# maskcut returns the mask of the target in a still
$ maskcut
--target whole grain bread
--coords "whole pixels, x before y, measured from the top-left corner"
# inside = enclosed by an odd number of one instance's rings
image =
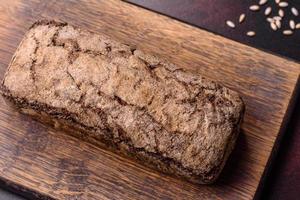
[[[38,21],[28,31],[16,52],[5,75],[2,85],[2,94],[19,108],[22,112],[35,116],[40,120],[50,122],[66,129],[76,130],[79,136],[103,143],[106,147],[140,161],[151,167],[167,173],[176,175],[198,183],[211,183],[218,177],[232,149],[237,138],[244,111],[244,104],[237,93],[216,83],[154,56],[148,55],[134,48],[116,41],[106,36],[97,34],[77,28],[67,24],[53,21]]]

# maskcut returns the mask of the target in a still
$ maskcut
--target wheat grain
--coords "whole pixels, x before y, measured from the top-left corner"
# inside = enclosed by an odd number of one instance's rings
[[[247,34],[247,36],[252,37],[256,35],[257,34],[253,31],[248,31]]]
[[[259,11],[260,9],[261,8],[257,5],[253,5],[248,8],[252,11]]]
[[[289,30],[284,30],[283,33],[285,35],[292,35],[293,33],[293,31]]]
[[[259,3],[259,5],[263,5],[266,4],[268,0],[260,0]]]
[[[229,26],[231,28],[235,28],[235,25],[232,21],[228,20],[226,22],[227,26]]]
[[[293,14],[293,15],[298,16],[299,14],[298,10],[294,7],[292,7],[291,10]]]
[[[273,22],[269,24],[271,25],[270,26],[272,30],[276,31],[277,29],[277,27],[275,23]]]
[[[272,10],[272,8],[271,7],[267,7],[265,10],[265,13],[263,13],[267,16],[271,14]]]
[[[275,23],[278,29],[282,28],[281,27],[281,21],[280,20],[276,20]]]
[[[294,20],[290,20],[289,23],[291,29],[295,29],[296,25]]]
[[[266,20],[271,23],[274,21],[276,21],[272,18],[267,18]]]
[[[285,13],[284,8],[288,7],[289,5],[288,1],[275,0],[275,3],[280,7],[278,11],[278,16],[268,17],[266,19],[270,24],[271,30],[276,31],[284,26],[285,26],[285,19],[283,22],[282,20],[285,15]],[[300,23],[296,24],[294,20],[290,20],[288,21],[290,29],[283,30],[282,33],[285,35],[291,35],[295,32],[292,31],[295,29],[300,29]],[[268,3],[268,0],[259,0],[257,4],[253,4],[248,8],[252,11],[258,11],[262,8],[259,6],[262,6]],[[271,6],[267,6],[267,7],[264,11],[264,16],[269,16],[272,12],[272,8]],[[232,28],[236,28],[236,24],[233,21],[227,20],[226,23],[228,27]],[[239,16],[238,23],[240,24],[244,22],[246,17],[245,13],[243,13]],[[291,7],[291,11],[294,16],[299,16],[299,12],[295,7]],[[253,31],[248,31],[246,34],[247,36],[252,37],[256,35],[257,34]]]
[[[273,19],[276,20],[282,20],[282,17],[278,16],[274,16]]]
[[[279,5],[281,7],[288,7],[288,3],[286,2],[280,2]]]
[[[242,23],[245,19],[246,15],[244,13],[240,15],[239,19],[239,23]]]
[[[280,17],[284,17],[284,12],[281,8],[278,12],[278,13]]]

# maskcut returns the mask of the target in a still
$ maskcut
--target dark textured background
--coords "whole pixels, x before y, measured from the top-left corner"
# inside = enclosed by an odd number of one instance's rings
[[[0,188],[0,200],[24,200],[24,198],[16,195],[4,189]]]
[[[255,1],[233,0],[165,0],[127,0],[127,1],[158,12],[185,22],[208,30],[232,39],[264,50],[300,61],[300,30],[296,31],[292,36],[283,36],[281,31],[274,32],[269,28],[269,24],[265,20],[264,9],[258,12],[252,12],[247,8]],[[273,162],[267,178],[263,188],[263,199],[282,200],[292,200],[300,198],[300,101],[297,97],[295,109],[292,115],[292,119],[288,125],[288,129],[278,147],[278,154]],[[240,13],[246,13],[246,22],[234,29],[230,29],[224,23],[228,19],[237,21]],[[296,17],[292,16],[289,8],[285,9],[284,23],[287,25],[287,19],[293,18],[296,21],[300,22],[300,16]],[[250,38],[245,35],[246,30],[255,30],[257,34],[255,38]],[[300,11],[300,0],[287,1]],[[269,6],[275,7],[274,0],[270,1]],[[268,5],[262,7],[265,9]]]
[[[278,11],[276,8],[274,0],[269,0],[270,3],[266,4],[259,12],[254,12],[247,9],[256,1],[234,0],[154,0],[126,0],[128,1],[175,18],[179,19],[185,22],[219,34],[240,42],[268,51],[298,60],[300,62],[300,29],[291,36],[283,36],[282,30],[274,32],[270,27],[264,15],[264,10],[270,5],[273,9],[273,10],[270,16],[277,15]],[[246,14],[246,21],[234,29],[231,29],[226,26],[225,21],[230,20],[237,22],[241,12]],[[293,19],[300,22],[300,16],[296,17],[291,13],[290,8],[284,8],[285,16],[282,23],[286,25],[282,27],[288,28],[288,20]],[[288,1],[289,3],[299,9],[300,13],[300,0]],[[253,30],[258,34],[253,38],[246,36],[246,31]]]

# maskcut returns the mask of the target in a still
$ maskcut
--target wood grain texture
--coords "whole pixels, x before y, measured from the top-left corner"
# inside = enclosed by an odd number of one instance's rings
[[[246,111],[242,134],[238,139],[238,143],[218,182],[210,186],[204,186],[194,185],[156,172],[128,160],[38,123],[27,117],[19,114],[1,100],[0,109],[0,178],[50,197],[60,199],[141,199],[180,199],[251,199],[254,195],[257,188],[281,125],[300,72],[300,65],[296,63],[235,42],[202,30],[195,28],[126,3],[114,0],[106,1],[39,1],[35,0],[25,1],[18,0],[10,2],[2,0],[0,4],[1,15],[0,20],[0,72],[2,76],[18,44],[29,26],[38,19],[45,18],[59,19],[93,31],[106,34],[123,42],[135,45],[146,52],[158,54],[179,65],[194,71],[219,82],[239,92],[242,96],[246,105]]]
[[[260,7],[260,11],[256,12],[251,11],[249,7],[259,1],[231,0],[165,0],[161,1],[157,0],[124,0],[126,1],[166,15],[182,21],[219,34],[239,42],[279,54],[300,61],[299,53],[300,49],[300,32],[296,31],[292,36],[288,37],[282,34],[282,31],[289,28],[289,20],[299,21],[299,17],[294,16],[289,10],[292,6],[298,9],[300,8],[300,1],[295,0],[288,3],[290,7],[285,9],[285,15],[281,22],[282,24],[282,29],[276,32],[272,30],[264,14],[265,9],[270,6],[272,7],[272,15],[277,15],[279,8],[274,0],[269,0],[267,3]],[[236,29],[232,29],[227,26],[225,22],[227,20],[231,20],[236,23]],[[238,19],[241,13],[246,13],[246,20],[241,24],[237,24]],[[256,31],[256,37],[249,37],[245,34],[250,30]]]
[[[275,32],[268,26],[263,13],[265,8],[269,6],[273,6],[273,12],[276,11],[276,1],[270,1],[262,7],[261,12],[251,12],[248,8],[254,1],[234,0],[165,0],[161,1],[155,0],[126,0],[126,1],[180,20],[185,22],[220,34],[237,41],[257,47],[263,48],[271,52],[280,54],[300,61],[299,50],[300,52],[300,31],[290,37],[283,36],[279,31]],[[264,176],[266,181],[260,181],[259,191],[262,193],[261,199],[297,199],[300,195],[300,106],[299,89],[294,92],[299,95],[295,106],[290,106],[291,110],[295,107],[290,123],[286,123],[287,128],[278,137],[272,152],[272,162],[268,162],[267,169],[269,176]],[[236,19],[242,12],[246,12],[246,21],[236,29],[231,29],[223,23],[219,24],[226,19]],[[297,21],[300,16],[296,17],[290,12],[286,12],[282,23],[286,23],[292,18]],[[245,33],[250,29],[254,29],[258,32],[255,38],[249,38]],[[289,1],[290,5],[300,9],[300,1]],[[279,152],[278,156],[275,152]]]

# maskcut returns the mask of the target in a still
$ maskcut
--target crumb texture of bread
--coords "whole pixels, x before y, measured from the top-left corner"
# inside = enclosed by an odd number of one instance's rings
[[[221,171],[237,137],[244,110],[244,104],[237,93],[199,75],[195,74],[155,56],[148,55],[139,50],[118,42],[106,36],[79,29],[68,24],[51,21],[40,21],[33,25],[27,33],[16,52],[5,75],[2,85],[2,94],[10,99],[21,108],[28,108],[46,113],[53,118],[66,120],[92,132],[104,141],[109,141],[114,147],[122,152],[136,154],[137,159],[156,159],[152,163],[158,162],[166,169],[161,171],[181,176],[198,183],[209,183],[215,180]]]

